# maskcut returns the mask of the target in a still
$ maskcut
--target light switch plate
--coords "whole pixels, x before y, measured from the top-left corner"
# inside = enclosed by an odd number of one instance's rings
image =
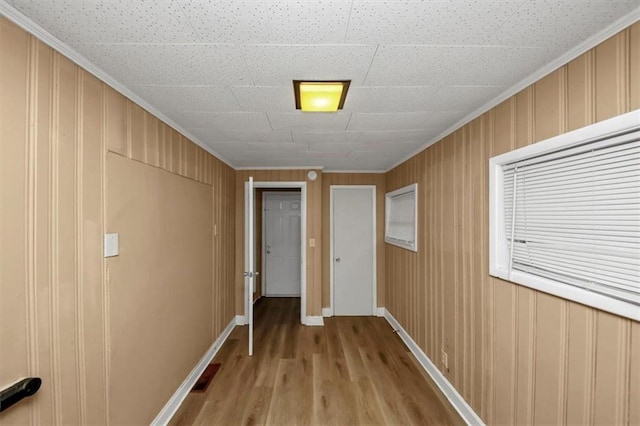
[[[312,237],[309,241],[309,246],[313,248],[314,246],[315,248],[315,239],[313,238]]]
[[[105,233],[104,236],[104,258],[110,257],[119,256],[119,233]]]

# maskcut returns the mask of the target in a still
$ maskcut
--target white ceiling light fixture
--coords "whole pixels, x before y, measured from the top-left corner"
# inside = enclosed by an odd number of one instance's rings
[[[296,108],[306,112],[336,112],[343,108],[347,93],[351,80],[329,81],[311,81],[293,80]]]

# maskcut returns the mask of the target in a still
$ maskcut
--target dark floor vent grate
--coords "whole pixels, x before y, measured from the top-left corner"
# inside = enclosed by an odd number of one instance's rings
[[[206,391],[211,381],[219,369],[221,365],[220,363],[216,363],[208,365],[203,373],[199,378],[196,383],[191,390],[191,392],[202,393]]]

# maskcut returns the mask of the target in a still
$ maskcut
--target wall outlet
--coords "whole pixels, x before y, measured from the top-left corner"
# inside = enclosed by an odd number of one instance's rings
[[[313,238],[312,237],[309,241],[309,246],[313,248],[314,246],[315,248],[316,242],[314,238]]]
[[[441,351],[441,362],[444,367],[444,368],[448,370],[448,356],[447,352],[443,349]]]

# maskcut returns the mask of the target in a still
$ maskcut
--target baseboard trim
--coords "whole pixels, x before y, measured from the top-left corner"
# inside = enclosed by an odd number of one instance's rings
[[[332,317],[333,315],[333,311],[331,307],[327,308],[322,308],[322,316],[325,317]]]
[[[198,363],[179,387],[160,412],[152,422],[151,425],[167,425],[189,393],[191,389],[195,384],[200,376],[229,336],[236,325],[237,317],[231,321]]]
[[[247,316],[243,315],[236,315],[234,321],[235,321],[235,325],[241,326],[243,325],[247,325],[248,323],[248,321]]]
[[[385,308],[379,308],[384,310],[384,316],[389,323],[398,333],[400,337],[417,359],[423,368],[429,375],[448,400],[467,424],[474,425],[485,425],[481,419],[429,358],[408,334],[394,317]]]
[[[375,314],[378,317],[385,317],[386,313],[386,309],[383,307],[377,307]]]
[[[311,326],[324,326],[324,321],[322,316],[306,316],[305,318],[304,325]]]

